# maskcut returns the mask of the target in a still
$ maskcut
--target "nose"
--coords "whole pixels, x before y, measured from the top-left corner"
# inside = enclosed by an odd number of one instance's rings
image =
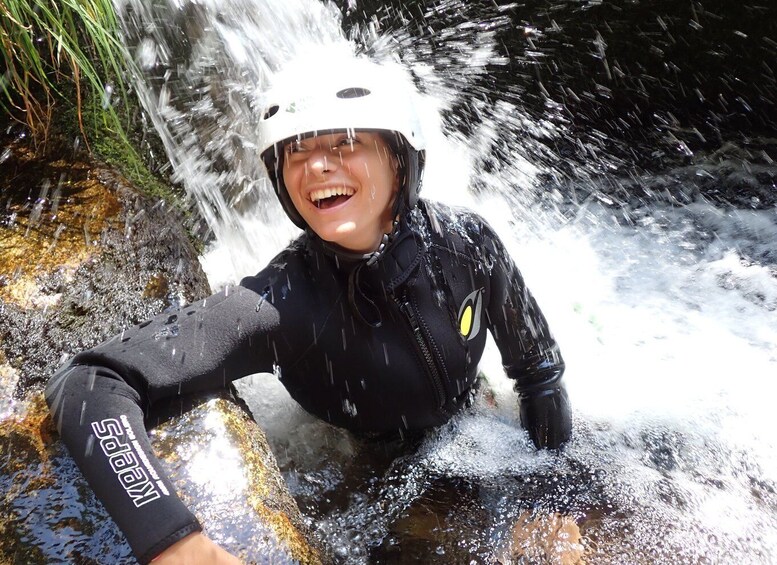
[[[309,153],[306,165],[306,170],[315,175],[322,176],[326,173],[334,172],[337,168],[338,161],[336,152],[324,146],[318,146]]]

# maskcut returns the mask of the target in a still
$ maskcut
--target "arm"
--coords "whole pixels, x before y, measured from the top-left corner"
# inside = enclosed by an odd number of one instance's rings
[[[514,387],[519,396],[521,421],[537,448],[557,448],[570,438],[572,425],[569,402],[562,379],[565,367],[559,348],[538,305],[526,286],[520,273],[499,238],[488,225],[484,224],[483,229],[485,261],[494,266],[491,270],[491,294],[487,312],[489,317],[489,326],[500,351],[507,376],[515,381]]]
[[[147,563],[168,547],[202,528],[196,519],[175,494],[173,487],[153,453],[144,425],[144,413],[153,402],[168,397],[219,388],[236,378],[252,373],[271,369],[272,357],[269,337],[279,323],[278,314],[271,304],[252,291],[240,287],[232,288],[176,312],[162,315],[128,330],[95,348],[77,355],[53,376],[46,389],[46,398],[62,438],[92,488],[126,536],[140,563]]]

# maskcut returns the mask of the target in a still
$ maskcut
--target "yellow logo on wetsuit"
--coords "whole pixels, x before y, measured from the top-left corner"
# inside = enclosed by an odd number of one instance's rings
[[[458,314],[459,328],[461,335],[468,340],[474,339],[480,331],[480,325],[482,310],[482,297],[484,289],[480,288],[469,294],[465,299],[461,306]]]

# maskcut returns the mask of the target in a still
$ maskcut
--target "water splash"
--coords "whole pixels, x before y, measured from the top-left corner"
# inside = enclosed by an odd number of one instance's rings
[[[295,231],[287,223],[276,221],[284,215],[273,195],[256,150],[257,137],[256,128],[262,103],[261,98],[274,72],[295,55],[319,48],[350,49],[341,32],[339,14],[331,5],[301,0],[261,2],[246,0],[191,2],[176,1],[147,3],[140,0],[116,0],[115,5],[128,49],[134,58],[135,86],[146,110],[162,140],[176,180],[182,183],[208,228],[233,264],[232,277],[223,279],[222,284],[241,278],[249,264],[257,269],[270,258],[265,251],[283,245]],[[263,229],[269,224],[281,228],[274,230]]]

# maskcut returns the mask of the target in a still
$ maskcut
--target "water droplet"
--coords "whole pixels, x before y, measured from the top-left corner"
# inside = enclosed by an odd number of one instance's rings
[[[111,105],[111,101],[114,90],[111,84],[107,84],[104,89],[102,99],[102,108],[107,109]]]
[[[155,340],[159,340],[163,338],[168,339],[166,338],[174,337],[178,336],[179,332],[179,325],[173,325],[169,327],[166,327],[154,333],[153,337]]]
[[[84,425],[85,418],[86,404],[86,400],[82,401],[82,402],[79,420],[79,425],[82,426]]]
[[[355,404],[351,402],[347,399],[343,399],[343,412],[348,415],[352,417],[356,417],[358,413],[357,409]]]
[[[139,66],[145,70],[153,69],[157,62],[157,51],[155,42],[151,38],[147,37],[141,41],[136,50],[135,56]]]

